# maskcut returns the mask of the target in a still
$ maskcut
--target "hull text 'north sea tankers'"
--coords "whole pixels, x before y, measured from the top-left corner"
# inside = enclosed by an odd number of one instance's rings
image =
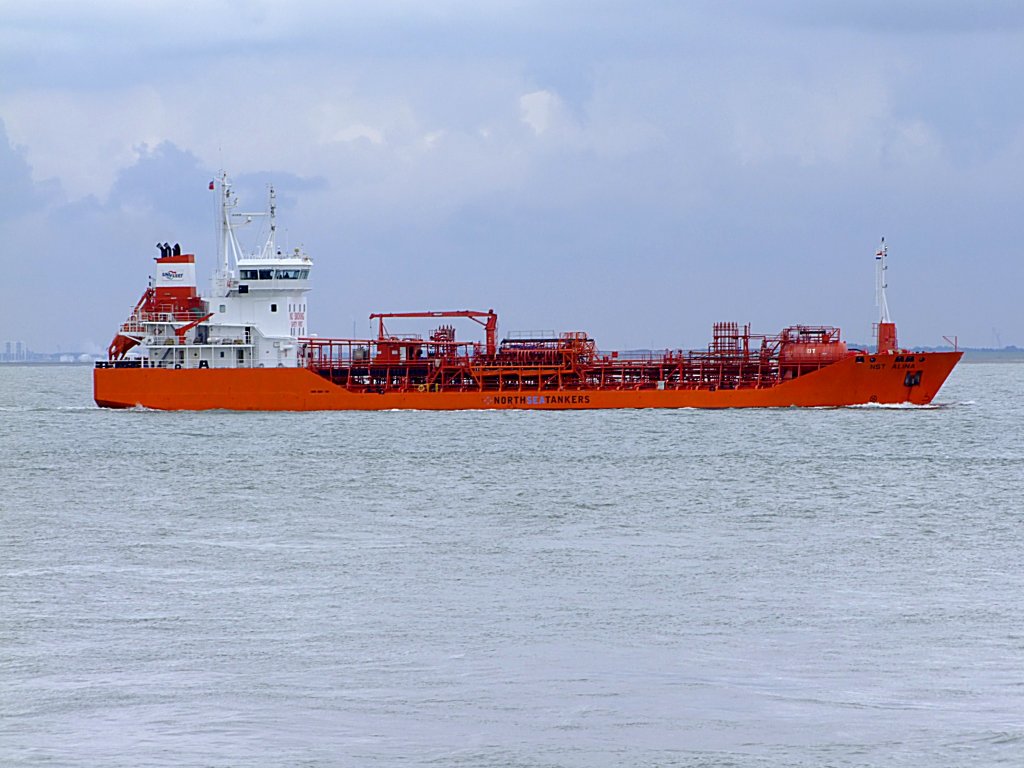
[[[885,301],[885,244],[876,255],[880,317],[875,352],[848,348],[835,327],[797,325],[774,335],[759,335],[735,323],[715,323],[712,341],[705,350],[630,354],[601,351],[585,332],[513,334],[498,340],[496,313],[489,311],[375,313],[376,339],[319,338],[307,336],[306,321],[311,260],[298,249],[283,253],[275,244],[273,190],[268,214],[270,235],[259,253],[243,254],[234,232],[237,200],[225,175],[220,180],[221,261],[209,296],[197,294],[194,256],[164,243],[154,279],[112,341],[106,359],[94,369],[94,400],[102,407],[195,410],[572,409],[627,408],[841,406],[865,404],[930,403],[962,355],[960,351],[916,352],[899,348]],[[426,337],[391,334],[384,320],[435,317],[440,325]],[[468,319],[484,327],[484,342],[457,342],[451,319]]]

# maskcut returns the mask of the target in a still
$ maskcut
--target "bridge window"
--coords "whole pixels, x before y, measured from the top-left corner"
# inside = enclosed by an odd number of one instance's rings
[[[277,311],[277,304],[273,302],[270,306],[270,311],[274,313],[278,312]]]
[[[309,275],[309,269],[240,269],[240,280],[264,280],[279,279],[290,280],[307,279]]]

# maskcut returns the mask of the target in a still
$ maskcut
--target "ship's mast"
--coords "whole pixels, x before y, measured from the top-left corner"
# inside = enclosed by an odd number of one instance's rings
[[[240,259],[245,257],[234,230],[239,226],[251,223],[254,217],[268,216],[270,220],[270,234],[261,254],[257,255],[262,258],[273,258],[276,247],[276,194],[272,186],[270,190],[269,212],[235,212],[239,201],[232,191],[232,186],[226,172],[221,172],[218,229],[219,270],[214,277],[214,290],[217,295],[226,295],[232,276],[232,265],[237,266]]]
[[[214,277],[214,291],[216,295],[222,296],[227,294],[230,281],[232,276],[231,270],[232,256],[236,264],[240,253],[240,249],[234,233],[232,219],[234,215],[233,210],[237,203],[237,199],[233,196],[231,183],[226,173],[222,171],[219,180],[218,245],[218,256],[219,268]]]
[[[264,246],[263,254],[263,258],[273,258],[276,254],[276,193],[272,184],[269,188],[268,217],[269,219],[269,232],[267,241]]]
[[[220,207],[218,223],[219,229],[219,254],[222,273],[227,274],[230,268],[229,256],[231,235],[230,210],[232,206],[231,197],[231,185],[226,173],[222,172],[220,180]]]
[[[887,248],[884,237],[881,240],[881,245],[875,256],[876,262],[876,305],[879,309],[880,313],[880,323],[891,323],[886,295],[887,283],[886,275],[887,269]]]
[[[876,301],[880,314],[880,319],[876,326],[877,336],[877,350],[878,354],[892,353],[899,350],[895,323],[891,320],[886,296],[887,282],[886,274],[887,270],[887,247],[883,236],[881,245],[875,256],[876,260]]]

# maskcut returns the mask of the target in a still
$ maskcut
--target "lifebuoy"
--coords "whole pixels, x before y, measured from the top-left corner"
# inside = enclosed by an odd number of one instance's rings
[[[419,384],[417,388],[419,392],[425,392],[426,390],[426,385],[422,384]]]

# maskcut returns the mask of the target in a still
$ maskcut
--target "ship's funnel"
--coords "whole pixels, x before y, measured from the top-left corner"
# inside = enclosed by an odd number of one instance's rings
[[[154,288],[165,289],[195,288],[196,284],[195,263],[195,258],[193,254],[183,254],[157,258],[154,279]]]
[[[201,313],[203,301],[197,292],[195,264],[195,256],[191,254],[170,253],[168,249],[164,249],[164,255],[155,259],[152,299],[145,308],[148,312],[170,313],[176,319],[192,320]]]

